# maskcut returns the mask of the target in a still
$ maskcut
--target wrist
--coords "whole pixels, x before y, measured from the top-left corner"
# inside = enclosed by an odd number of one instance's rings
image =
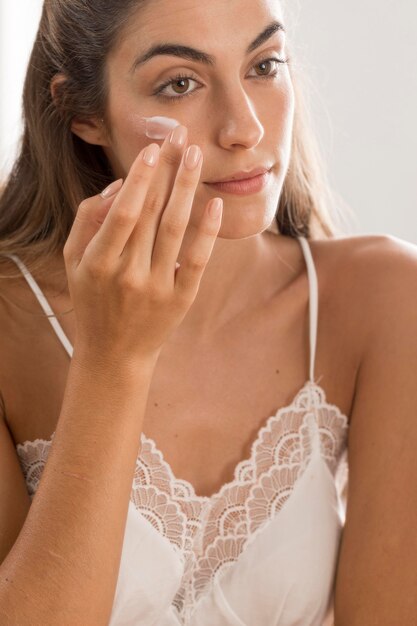
[[[79,344],[75,342],[72,360],[77,366],[99,374],[111,375],[113,380],[121,377],[126,378],[126,376],[152,376],[159,357],[160,351],[150,354],[137,354],[133,355],[125,352],[119,353],[115,351],[109,351],[104,348],[91,345]]]

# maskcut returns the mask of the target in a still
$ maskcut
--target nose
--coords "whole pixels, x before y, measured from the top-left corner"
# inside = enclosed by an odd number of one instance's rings
[[[241,147],[248,149],[256,147],[264,136],[264,129],[258,118],[252,101],[244,90],[241,85],[234,87],[229,87],[227,91],[222,90],[221,99],[217,104],[216,108],[221,110],[218,134],[218,141],[221,146],[226,149],[235,149]]]

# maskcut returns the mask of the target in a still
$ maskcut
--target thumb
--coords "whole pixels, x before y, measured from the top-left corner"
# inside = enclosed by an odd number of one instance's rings
[[[78,266],[89,243],[98,232],[106,217],[123,184],[123,179],[119,179],[110,184],[104,191],[97,195],[83,200],[79,206],[68,238],[65,247],[65,254],[71,265]]]

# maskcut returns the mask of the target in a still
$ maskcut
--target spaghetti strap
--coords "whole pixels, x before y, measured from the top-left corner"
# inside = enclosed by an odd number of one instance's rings
[[[316,270],[309,243],[305,237],[299,236],[298,238],[303,251],[307,267],[309,286],[309,319],[310,335],[309,339],[310,343],[310,381],[314,383],[314,371],[316,348],[317,335],[318,317],[318,282]]]
[[[299,236],[298,239],[302,248],[307,267],[309,286],[309,328],[310,358],[310,372],[309,377],[311,382],[314,382],[314,371],[316,347],[318,316],[318,283],[316,271],[309,244],[306,238]],[[41,306],[48,318],[54,330],[69,356],[72,357],[73,353],[73,347],[67,337],[63,329],[52,310],[47,300],[36,281],[22,261],[15,255],[6,255],[16,263],[39,302]]]
[[[58,321],[41,289],[28,269],[20,258],[15,255],[5,255],[16,263],[40,304],[48,319],[62,344],[71,358],[73,354],[73,348],[62,327]]]

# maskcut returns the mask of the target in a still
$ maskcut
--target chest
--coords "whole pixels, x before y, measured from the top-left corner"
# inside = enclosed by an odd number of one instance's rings
[[[218,491],[223,484],[232,480],[236,464],[250,456],[251,448],[259,430],[278,409],[289,405],[309,377],[309,336],[308,285],[304,279],[278,308],[273,304],[233,322],[208,342],[192,341],[185,344],[170,342],[162,352],[154,372],[145,414],[143,432],[155,442],[175,476],[191,483],[198,495],[208,496]],[[56,427],[61,408],[70,361],[46,319],[38,318],[27,324],[22,335],[22,320],[16,320],[4,337],[9,366],[3,375],[2,388],[7,409],[7,420],[16,444],[39,438],[49,440]],[[315,367],[316,379],[321,379],[329,400],[348,416],[353,395],[355,362],[341,343],[341,335],[328,319],[325,335],[319,335]],[[62,324],[69,339],[73,339],[72,321],[63,319]]]
[[[302,346],[304,333],[282,335],[279,350],[272,344],[265,327],[261,327],[250,336],[249,330],[242,335],[220,336],[217,341],[209,346],[200,345],[184,351],[172,347],[162,354],[150,388],[143,430],[146,436],[154,440],[176,477],[192,483],[198,495],[209,496],[233,478],[234,469],[241,459],[249,458],[252,444],[259,430],[278,408],[289,404],[306,380],[305,351]]]

